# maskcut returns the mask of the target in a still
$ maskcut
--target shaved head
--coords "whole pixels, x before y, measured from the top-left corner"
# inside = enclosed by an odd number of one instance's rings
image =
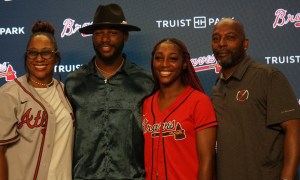
[[[217,28],[221,26],[225,26],[232,27],[232,28],[236,30],[235,31],[239,33],[239,34],[244,40],[246,36],[245,35],[244,27],[239,21],[229,18],[226,18],[222,19],[215,25],[214,30],[215,32],[216,28]]]

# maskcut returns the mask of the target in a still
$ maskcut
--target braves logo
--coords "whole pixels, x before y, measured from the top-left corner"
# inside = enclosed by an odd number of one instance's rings
[[[196,72],[198,72],[210,70],[215,70],[215,73],[219,73],[221,69],[221,67],[217,62],[217,61],[214,56],[215,55],[207,55],[209,56],[205,56],[196,58],[191,58],[191,61],[194,68]]]
[[[6,81],[11,81],[15,79],[16,77],[16,70],[15,72],[12,66],[7,63],[9,62],[5,62],[2,64],[0,64],[0,78],[5,77]]]
[[[72,18],[68,18],[66,19],[65,19],[63,23],[64,27],[61,33],[61,38],[64,38],[66,36],[70,36],[74,34],[81,28],[92,24],[92,22],[88,22],[81,24],[83,25],[75,23],[75,20],[71,19]],[[91,35],[81,34],[84,37],[89,36]]]
[[[160,135],[163,137],[173,136],[175,140],[181,140],[186,138],[185,130],[184,130],[179,122],[176,123],[176,128],[175,125],[175,120],[163,123],[161,127],[161,125],[160,123],[152,124],[154,125],[147,124],[148,120],[146,119],[143,120],[144,134],[145,134],[148,132],[150,132],[153,139],[154,138],[159,137]],[[160,132],[161,131],[163,132]]]
[[[278,26],[283,26],[289,23],[294,23],[294,27],[299,28],[300,26],[300,13],[295,14],[297,15],[287,14],[287,10],[282,9],[278,9],[277,11],[276,9],[275,15],[275,19],[273,24],[273,28],[276,28]]]
[[[246,101],[249,97],[249,91],[247,90],[240,90],[237,92],[236,99],[237,101],[242,102]]]

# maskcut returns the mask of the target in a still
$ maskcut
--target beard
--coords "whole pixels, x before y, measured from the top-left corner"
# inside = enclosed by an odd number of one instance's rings
[[[244,48],[241,46],[240,48],[234,51],[231,51],[230,56],[230,57],[226,59],[218,58],[218,52],[216,51],[212,53],[214,53],[218,63],[222,68],[227,69],[231,68],[235,66],[241,62],[245,55],[246,54]]]
[[[97,48],[100,45],[95,45],[93,42],[93,47],[98,58],[102,60],[103,62],[108,63],[113,63],[122,53],[124,46],[124,42],[123,40],[120,44],[112,46],[114,47],[114,51],[112,55],[107,56],[105,55]]]

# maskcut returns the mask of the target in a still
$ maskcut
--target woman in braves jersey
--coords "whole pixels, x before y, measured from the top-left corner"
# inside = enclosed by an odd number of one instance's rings
[[[163,39],[154,46],[151,63],[152,73],[156,81],[156,91],[144,101],[143,108],[143,117],[142,121],[145,143],[144,152],[146,175],[147,180],[165,179],[172,180],[194,180],[198,179],[205,180],[212,180],[214,175],[214,163],[216,136],[216,126],[217,124],[212,104],[208,96],[204,94],[203,89],[198,79],[190,60],[190,55],[185,45],[180,41],[176,39]]]
[[[73,138],[73,130],[74,132],[72,110],[70,105],[64,94],[63,86],[61,82],[54,79],[53,75],[55,64],[59,64],[60,60],[60,56],[54,36],[54,28],[50,23],[38,21],[32,28],[32,34],[28,42],[25,54],[25,66],[28,73],[14,80],[3,85],[0,89],[0,98],[1,102],[0,113],[0,180],[10,180],[50,180],[72,180],[71,165]]]

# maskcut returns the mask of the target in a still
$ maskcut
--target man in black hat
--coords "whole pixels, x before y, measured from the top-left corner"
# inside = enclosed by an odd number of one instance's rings
[[[144,170],[143,153],[143,136],[141,126],[141,111],[142,99],[146,96],[151,93],[153,85],[152,76],[128,60],[123,52],[124,43],[128,40],[128,31],[140,31],[140,28],[128,24],[120,6],[116,4],[110,4],[106,5],[101,5],[97,8],[92,25],[81,28],[79,31],[85,34],[92,34],[93,44],[96,55],[88,64],[69,74],[65,83],[67,95],[75,111],[76,126],[73,165],[73,179],[143,179],[145,174]]]

